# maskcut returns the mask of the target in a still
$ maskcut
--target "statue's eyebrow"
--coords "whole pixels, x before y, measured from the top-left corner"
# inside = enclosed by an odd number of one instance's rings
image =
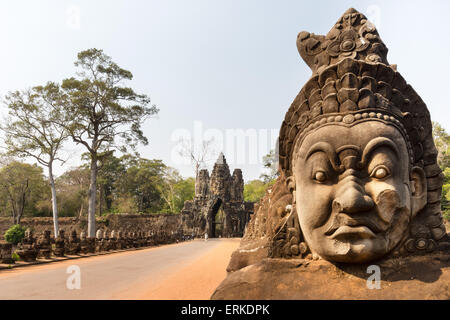
[[[365,147],[363,151],[361,160],[361,164],[364,165],[366,164],[372,152],[376,149],[382,147],[386,147],[392,150],[397,158],[398,160],[399,158],[399,154],[400,154],[397,146],[391,139],[384,137],[378,137],[373,139],[365,146]]]
[[[305,161],[307,161],[309,157],[313,154],[317,152],[323,152],[327,155],[334,170],[339,171],[338,158],[333,146],[331,146],[331,144],[321,141],[323,142],[318,142],[313,145],[306,154]]]

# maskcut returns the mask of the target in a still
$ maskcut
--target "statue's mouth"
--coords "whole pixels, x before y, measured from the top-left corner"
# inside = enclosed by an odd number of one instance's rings
[[[331,239],[340,239],[359,238],[369,239],[374,238],[376,237],[375,233],[369,228],[366,226],[359,226],[355,227],[345,226],[341,226],[331,235]]]
[[[333,239],[336,239],[348,236],[354,236],[362,238],[372,238],[376,237],[376,233],[382,232],[382,228],[372,219],[368,217],[351,217],[344,213],[339,213],[334,217],[330,226],[325,233],[325,235],[329,236]]]

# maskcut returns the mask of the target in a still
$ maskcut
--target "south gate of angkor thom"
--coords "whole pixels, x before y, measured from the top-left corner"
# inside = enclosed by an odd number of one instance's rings
[[[231,176],[229,167],[223,154],[221,153],[213,168],[212,172],[210,177],[208,170],[204,169],[200,171],[196,180],[195,193],[194,199],[185,202],[184,207],[181,213],[184,232],[196,236],[203,236],[206,232],[209,237],[242,237],[247,223],[253,211],[254,202],[244,202],[243,195],[244,183],[241,170],[235,168]]]

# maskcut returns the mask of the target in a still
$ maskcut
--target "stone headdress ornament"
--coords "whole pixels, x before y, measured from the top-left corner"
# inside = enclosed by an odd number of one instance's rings
[[[317,128],[331,124],[336,125],[351,126],[364,121],[380,121],[396,127],[403,135],[408,146],[410,165],[424,168],[427,180],[428,204],[416,218],[411,231],[414,240],[407,245],[412,251],[424,246],[433,246],[428,240],[421,242],[417,239],[429,239],[440,240],[446,233],[442,221],[440,203],[443,178],[441,170],[437,164],[437,153],[432,136],[432,126],[428,109],[420,97],[396,69],[396,65],[389,65],[387,58],[388,49],[382,41],[375,27],[365,16],[354,9],[348,9],[326,36],[305,32],[300,32],[297,39],[297,45],[300,55],[312,70],[312,75],[290,106],[281,127],[279,137],[279,167],[285,176],[292,176],[292,163],[293,151],[306,135]]]

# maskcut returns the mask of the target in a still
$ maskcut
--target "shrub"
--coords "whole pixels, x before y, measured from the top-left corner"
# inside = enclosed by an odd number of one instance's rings
[[[15,252],[13,252],[11,256],[14,261],[19,261],[20,259],[19,255]]]
[[[450,210],[446,210],[442,212],[444,220],[447,220],[445,221],[450,222]]]
[[[6,231],[4,236],[6,241],[15,245],[17,244],[24,238],[25,234],[25,228],[20,225],[17,224],[12,226]]]

